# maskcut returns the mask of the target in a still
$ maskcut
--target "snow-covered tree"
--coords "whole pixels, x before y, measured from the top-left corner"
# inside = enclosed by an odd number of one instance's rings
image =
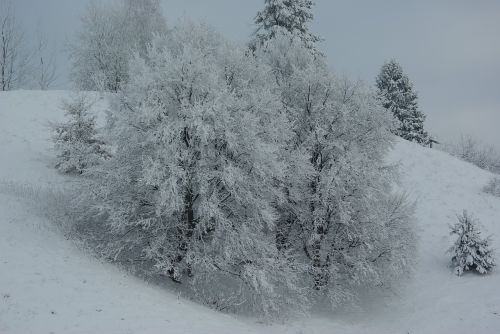
[[[407,140],[416,142],[425,146],[428,144],[429,138],[427,133],[424,129],[424,124],[426,117],[418,108],[417,95],[413,90],[413,86],[406,75],[404,74],[401,66],[395,60],[391,60],[382,66],[380,73],[376,79],[376,83],[378,90],[378,97],[382,106],[392,112],[397,122],[397,127],[394,131],[395,134]]]
[[[104,143],[98,138],[95,123],[95,117],[89,113],[92,105],[85,96],[79,95],[71,102],[63,101],[63,108],[66,112],[67,121],[64,123],[53,124],[54,133],[53,138],[55,149],[57,153],[57,160],[56,168],[63,173],[73,173],[82,174],[89,168],[96,165],[104,159],[109,157],[109,153],[105,150]]]
[[[453,255],[452,263],[455,267],[455,272],[459,277],[466,271],[475,270],[481,274],[486,274],[494,267],[495,263],[492,250],[490,247],[490,238],[483,239],[476,220],[465,211],[458,218],[459,222],[452,226],[450,226],[452,235],[456,235],[458,237],[455,243],[448,251]]]
[[[285,202],[279,207],[280,217],[277,240],[280,246],[297,256],[308,269],[307,279],[312,290],[330,297],[333,306],[354,297],[359,287],[376,286],[382,283],[386,286],[406,273],[411,262],[410,257],[415,247],[415,236],[411,223],[411,210],[403,197],[391,193],[391,183],[394,177],[392,168],[385,165],[384,156],[391,144],[391,114],[379,106],[373,94],[358,83],[352,83],[346,79],[338,79],[331,75],[323,59],[314,56],[299,38],[292,38],[282,35],[273,39],[255,52],[256,57],[271,65],[287,114],[293,126],[294,135],[287,149],[293,163],[287,165],[292,170],[284,186],[287,196]]]
[[[155,35],[165,34],[167,31],[167,27],[165,17],[163,16],[161,7],[160,0],[122,0],[123,2],[125,20],[126,24],[125,29],[129,40],[128,42],[135,52],[137,52],[144,57],[147,53],[148,48],[152,41]]]
[[[130,51],[126,46],[126,37],[124,33],[124,24],[123,19],[116,10],[108,5],[99,4],[92,2],[87,8],[82,20],[82,30],[77,37],[76,41],[70,46],[70,57],[73,63],[72,79],[78,88],[82,90],[117,91],[122,83],[128,80],[128,70],[127,61]]]
[[[76,40],[70,48],[70,55],[73,62],[73,80],[79,89],[86,90],[117,91],[128,81],[129,59],[133,53],[145,54],[147,48],[155,34],[162,34],[166,32],[166,24],[161,12],[159,0],[142,0],[138,1],[122,0],[115,4],[91,2],[82,18],[82,29],[78,35]]]
[[[312,0],[265,0],[265,6],[263,10],[258,12],[255,18],[255,23],[257,26],[251,46],[254,50],[257,45],[263,45],[268,41],[281,34],[289,35],[299,38],[307,49],[312,50],[314,54],[320,54],[316,47],[316,43],[320,41],[319,37],[311,33],[308,26],[309,22],[313,20],[312,8],[314,4]]]
[[[307,304],[298,282],[300,270],[287,253],[278,249],[275,242],[276,217],[275,203],[282,200],[281,184],[286,170],[281,156],[286,142],[291,135],[269,67],[259,63],[243,49],[232,46],[206,26],[188,23],[173,29],[168,36],[157,39],[144,58],[138,56],[132,63],[131,74],[135,79],[125,86],[113,112],[112,138],[116,149],[111,159],[93,171],[95,182],[92,193],[97,194],[95,209],[105,215],[109,228],[108,242],[104,247],[118,260],[123,255],[126,262],[134,253],[138,260],[152,262],[156,272],[180,283],[190,284],[199,297],[215,306],[222,300],[232,300],[231,309],[249,309],[271,315],[289,309],[303,309]]]

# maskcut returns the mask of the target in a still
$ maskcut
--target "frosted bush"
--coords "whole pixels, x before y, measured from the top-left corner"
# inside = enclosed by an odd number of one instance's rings
[[[451,234],[458,237],[454,245],[448,250],[452,255],[452,262],[456,274],[460,276],[466,271],[474,270],[481,274],[486,274],[494,267],[495,263],[493,256],[493,252],[490,246],[490,238],[481,239],[481,233],[477,221],[465,211],[458,218],[459,222],[451,227]]]

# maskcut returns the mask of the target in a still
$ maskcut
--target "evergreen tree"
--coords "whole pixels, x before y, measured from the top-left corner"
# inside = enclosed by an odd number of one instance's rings
[[[312,0],[265,0],[265,8],[256,15],[255,20],[257,28],[254,34],[254,39],[251,44],[254,49],[257,44],[261,45],[280,34],[289,35],[300,39],[306,48],[312,50],[314,54],[320,54],[315,45],[321,39],[309,31],[308,23],[313,20],[312,8],[314,4]]]
[[[453,254],[452,262],[455,267],[455,272],[458,276],[462,275],[464,271],[475,270],[481,274],[486,274],[494,267],[495,263],[493,256],[493,252],[490,246],[490,238],[482,239],[478,227],[477,223],[465,210],[462,216],[458,216],[459,222],[452,226],[450,234],[459,236],[458,238],[453,246],[448,251]]]
[[[89,113],[91,106],[86,97],[82,96],[78,96],[73,102],[63,101],[63,108],[66,112],[67,122],[53,125],[54,131],[53,139],[58,160],[55,168],[64,173],[76,173],[81,174],[91,167],[99,163],[103,158],[107,158],[109,155],[104,148],[104,143],[97,138],[97,132],[95,128],[95,117]]]
[[[395,134],[407,140],[419,143],[424,146],[428,144],[429,138],[427,133],[424,129],[424,124],[426,116],[418,109],[417,95],[413,90],[413,86],[406,75],[404,74],[401,66],[395,60],[391,60],[382,66],[380,73],[376,79],[378,91],[378,97],[383,107],[392,112],[397,121],[397,127],[394,131]]]

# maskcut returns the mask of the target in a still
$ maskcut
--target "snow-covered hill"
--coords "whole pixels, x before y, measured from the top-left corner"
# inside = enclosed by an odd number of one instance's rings
[[[0,94],[0,333],[477,333],[500,333],[500,269],[484,277],[472,273],[457,278],[449,267],[449,256],[445,252],[452,242],[447,225],[456,222],[456,215],[465,209],[480,219],[486,232],[494,235],[493,246],[500,250],[500,199],[484,193],[480,189],[492,178],[491,174],[439,151],[425,148],[400,140],[388,156],[388,162],[401,164],[401,185],[417,203],[416,214],[420,243],[416,273],[405,289],[391,296],[375,301],[377,307],[355,312],[290,321],[285,324],[264,325],[254,320],[221,314],[183,299],[173,292],[149,284],[127,274],[107,263],[101,263],[79,249],[44,218],[28,205],[21,192],[12,193],[13,186],[52,187],[64,182],[65,178],[57,174],[51,166],[52,153],[47,122],[61,120],[63,113],[59,108],[61,98],[70,96],[69,92],[55,91],[46,92],[19,91]]]

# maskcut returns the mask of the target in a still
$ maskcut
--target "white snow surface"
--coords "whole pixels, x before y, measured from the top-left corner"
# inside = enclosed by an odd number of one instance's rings
[[[416,204],[416,223],[420,241],[414,277],[399,291],[369,302],[371,307],[349,312],[326,313],[274,324],[264,324],[255,319],[223,314],[184,299],[173,291],[143,281],[126,273],[114,266],[95,259],[65,237],[52,223],[32,209],[21,192],[11,193],[12,185],[35,187],[56,187],[67,180],[54,170],[48,122],[62,120],[61,99],[72,95],[64,91],[17,91],[0,93],[0,333],[310,333],[500,333],[500,268],[488,275],[467,274],[457,278],[450,267],[450,255],[445,253],[453,242],[448,225],[456,222],[456,215],[466,209],[482,222],[483,232],[493,235],[493,247],[500,250],[500,199],[482,192],[482,188],[494,175],[440,151],[422,147],[399,139],[387,158],[388,163],[398,163],[401,169],[400,189],[405,189]],[[97,94],[92,94],[100,107],[105,103]]]

